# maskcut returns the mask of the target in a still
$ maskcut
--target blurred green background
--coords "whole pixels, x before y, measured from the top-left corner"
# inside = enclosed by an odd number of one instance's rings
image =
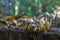
[[[16,1],[19,3],[18,6],[18,14],[19,16],[23,14],[25,14],[29,16],[38,16],[38,15],[43,13],[46,12],[53,13],[54,9],[55,11],[55,6],[60,6],[60,0],[4,0],[0,0],[0,14],[7,14],[14,15],[15,13],[15,9]]]

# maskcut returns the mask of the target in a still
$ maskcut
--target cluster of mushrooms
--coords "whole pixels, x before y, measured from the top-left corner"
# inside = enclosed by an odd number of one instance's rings
[[[36,17],[37,16],[24,16],[20,17],[14,16],[9,16],[2,18],[0,18],[0,25],[2,28],[11,29],[15,29],[26,30],[39,32],[41,31],[46,32],[49,30],[52,24],[52,20],[56,19],[55,18],[55,16],[47,13],[40,15]]]

